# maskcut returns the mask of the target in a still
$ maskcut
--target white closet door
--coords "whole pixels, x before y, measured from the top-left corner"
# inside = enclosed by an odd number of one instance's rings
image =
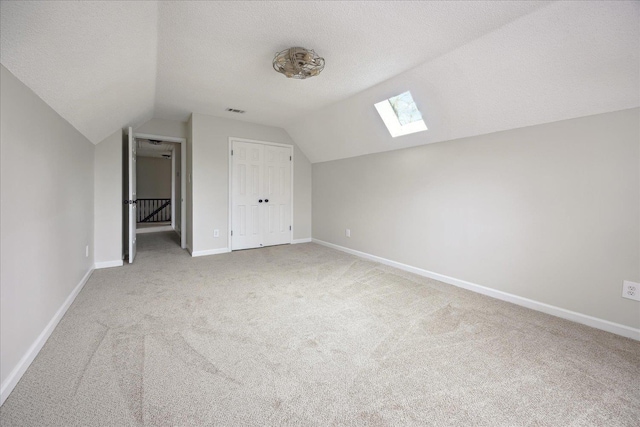
[[[277,245],[291,242],[291,152],[291,147],[264,145],[264,163],[265,167],[264,180],[264,207],[265,215],[264,246]]]
[[[233,141],[232,172],[232,250],[252,248],[263,246],[263,215],[262,210],[263,202],[264,156],[264,146],[260,144]]]

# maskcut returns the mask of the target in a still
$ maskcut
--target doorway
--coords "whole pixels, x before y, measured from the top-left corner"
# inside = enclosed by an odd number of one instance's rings
[[[158,231],[173,231],[177,232],[180,248],[186,248],[186,181],[183,177],[186,170],[186,139],[159,135],[133,133],[131,127],[123,138],[124,150],[124,172],[123,187],[124,199],[123,222],[123,257],[131,263],[135,260],[137,234]]]
[[[291,243],[293,209],[293,159],[292,146],[267,142],[234,138],[230,138],[230,232],[230,250],[239,250]]]
[[[137,192],[137,219],[137,234],[175,230],[175,193],[174,189],[175,175],[179,175],[181,170],[175,168],[175,143],[152,139],[136,138],[137,152],[136,180]]]

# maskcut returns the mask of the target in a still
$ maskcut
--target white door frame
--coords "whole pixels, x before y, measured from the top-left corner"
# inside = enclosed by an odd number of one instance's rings
[[[291,211],[290,215],[291,221],[290,245],[293,241],[294,225],[294,163],[295,159],[294,152],[294,146],[289,144],[285,144],[266,141],[249,139],[236,137],[229,137],[228,155],[229,161],[228,170],[229,170],[228,181],[228,251],[232,252],[232,238],[231,234],[232,228],[232,188],[233,176],[232,155],[233,143],[234,141],[284,147],[290,148],[291,150],[290,190],[291,198]]]
[[[174,231],[176,231],[175,218],[176,188],[175,190],[176,178],[176,173],[175,154],[176,148],[174,144],[171,150],[171,226]]]
[[[171,137],[153,134],[137,133],[134,132],[134,138],[162,140],[161,141],[177,143],[181,145],[181,225],[180,236],[181,244],[181,248],[186,249],[186,206],[187,198],[185,174],[186,168],[186,138]],[[172,166],[172,172],[174,176],[172,179],[172,188],[174,188],[175,171]],[[172,227],[175,223],[173,214],[172,216]],[[172,199],[175,195],[172,190]],[[172,158],[172,165],[174,165],[174,161]],[[172,215],[174,211],[172,206]]]

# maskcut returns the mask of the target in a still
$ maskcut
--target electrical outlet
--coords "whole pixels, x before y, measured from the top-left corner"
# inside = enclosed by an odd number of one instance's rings
[[[631,281],[623,281],[623,288],[622,297],[638,301],[640,301],[640,283],[636,283]]]
[[[218,238],[219,236],[219,229],[214,229],[214,238]]]
[[[89,257],[89,247],[88,244],[85,248],[85,257]]]
[[[350,229],[346,229],[345,232],[345,236],[349,238],[351,237],[351,233]]]

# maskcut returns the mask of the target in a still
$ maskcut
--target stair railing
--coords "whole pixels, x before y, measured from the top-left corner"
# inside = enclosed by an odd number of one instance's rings
[[[171,221],[171,199],[137,199],[137,223],[143,223],[166,222]]]

